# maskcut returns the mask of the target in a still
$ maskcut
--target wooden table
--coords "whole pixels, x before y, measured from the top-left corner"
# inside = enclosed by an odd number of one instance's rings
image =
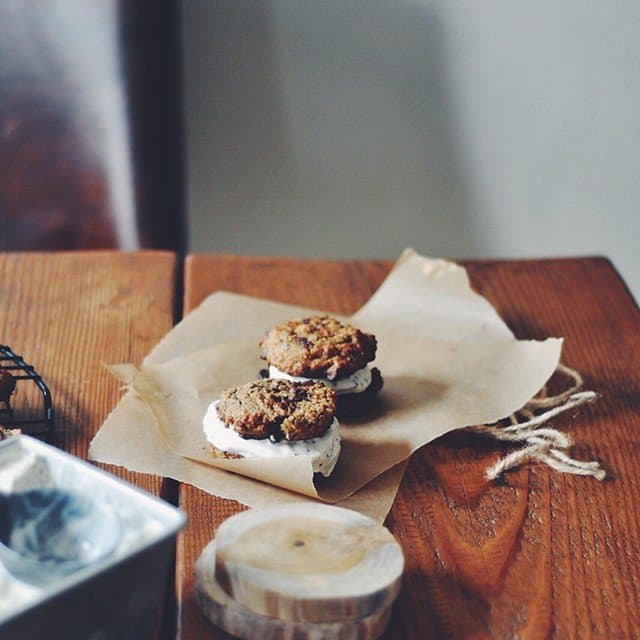
[[[489,299],[519,338],[566,337],[563,360],[583,373],[588,387],[602,394],[597,402],[553,422],[576,438],[575,457],[602,459],[611,477],[605,482],[554,473],[544,467],[528,466],[507,474],[504,482],[489,484],[482,478],[485,467],[505,452],[499,445],[462,432],[443,437],[414,454],[387,522],[404,547],[407,559],[406,580],[385,638],[640,638],[640,514],[637,497],[640,491],[640,312],[628,290],[607,259],[590,258],[534,261],[464,261],[476,289]],[[170,327],[183,290],[185,313],[216,289],[222,289],[349,314],[362,304],[382,281],[392,263],[245,258],[226,256],[189,256],[181,279],[176,256],[162,252],[118,253],[102,252],[70,254],[0,254],[0,339],[34,364],[49,383],[57,410],[57,445],[85,457],[87,444],[119,397],[119,385],[101,368],[101,362],[138,361]],[[222,520],[243,507],[184,485],[111,467],[112,472],[182,505],[191,519],[177,546],[175,606],[166,608],[158,633],[161,638],[199,639],[228,637],[208,626],[196,608],[193,591],[193,562]]]

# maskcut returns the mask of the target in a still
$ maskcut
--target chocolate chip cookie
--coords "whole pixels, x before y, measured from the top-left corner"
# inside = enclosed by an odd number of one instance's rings
[[[377,395],[383,387],[384,383],[382,376],[378,368],[373,367],[371,370],[371,382],[365,390],[359,393],[337,394],[336,400],[337,414],[341,419],[349,419],[357,417],[373,407]]]
[[[294,382],[286,380],[266,379],[231,388],[222,392],[216,410],[220,420],[236,431],[241,437],[249,439],[296,440],[306,440],[324,435],[334,419],[336,407],[335,392],[320,382]]]
[[[14,391],[16,386],[16,380],[14,376],[7,371],[0,370],[0,403],[8,407],[10,400],[10,398]]]
[[[11,429],[4,427],[0,424],[0,441],[1,441],[13,436],[20,435],[21,431],[18,429]]]
[[[313,378],[325,378],[331,381],[348,376],[364,367],[375,358],[377,343],[375,337],[329,316],[313,316],[280,324],[273,328],[260,343],[263,358],[281,371],[293,376]]]

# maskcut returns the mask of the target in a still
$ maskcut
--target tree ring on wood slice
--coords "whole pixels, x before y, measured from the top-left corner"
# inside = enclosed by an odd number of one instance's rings
[[[389,531],[371,519],[355,511],[316,503],[291,503],[273,507],[244,511],[223,522],[216,534],[216,549],[215,577],[222,589],[238,603],[258,614],[290,621],[325,622],[366,617],[389,606],[399,593],[404,563],[401,547]]]
[[[316,623],[282,620],[256,613],[238,603],[228,596],[216,580],[214,569],[216,561],[216,544],[215,539],[206,546],[196,564],[195,571],[195,590],[197,602],[206,618],[215,625],[233,636],[247,640],[336,640],[375,640],[381,636],[388,624],[392,608],[392,603],[366,617],[333,622]]]

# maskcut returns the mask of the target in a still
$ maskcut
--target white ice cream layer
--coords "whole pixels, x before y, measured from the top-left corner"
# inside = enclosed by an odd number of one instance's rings
[[[318,381],[334,389],[337,395],[362,393],[370,386],[372,379],[371,369],[368,367],[363,368],[346,377],[332,381],[324,378],[313,378],[294,376],[288,374],[280,370],[271,364],[269,367],[269,377],[276,379],[284,379],[296,382],[313,381]]]
[[[38,597],[41,590],[37,587],[25,583],[13,577],[0,562],[0,621],[4,617],[9,615],[23,606],[35,601]]]
[[[323,436],[305,440],[272,442],[268,439],[244,439],[233,429],[227,426],[219,417],[216,410],[217,400],[209,405],[203,423],[204,431],[208,441],[216,448],[223,451],[249,458],[266,458],[300,456],[307,456],[311,460],[313,471],[328,477],[336,465],[340,452],[340,443],[339,424],[336,418]]]
[[[52,487],[53,483],[47,462],[41,457],[31,452],[25,453],[18,447],[8,447],[0,460],[0,492],[10,493]]]

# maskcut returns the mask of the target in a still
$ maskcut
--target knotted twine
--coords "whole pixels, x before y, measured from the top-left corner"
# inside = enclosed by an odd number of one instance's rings
[[[580,461],[569,456],[566,452],[572,445],[571,439],[565,434],[554,428],[547,426],[551,419],[565,412],[597,399],[597,394],[592,391],[580,391],[584,383],[580,373],[559,362],[556,371],[571,378],[572,382],[570,388],[556,395],[548,396],[546,385],[538,395],[530,400],[519,410],[509,417],[510,424],[506,426],[490,425],[479,425],[470,428],[476,432],[488,435],[496,439],[524,446],[510,453],[487,469],[485,473],[488,480],[495,480],[506,471],[531,461],[542,463],[559,472],[593,477],[599,480],[605,479],[606,473],[598,461]]]

